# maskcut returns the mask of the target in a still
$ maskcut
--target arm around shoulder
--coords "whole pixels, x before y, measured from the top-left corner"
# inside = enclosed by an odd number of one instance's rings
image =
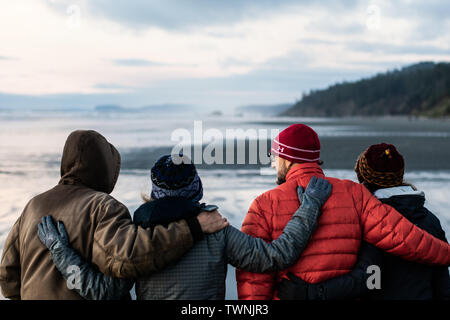
[[[301,205],[293,215],[291,219],[285,228],[281,236],[269,243],[262,239],[253,237],[243,233],[232,227],[228,228],[226,240],[226,254],[231,264],[236,267],[248,271],[265,273],[263,272],[278,271],[283,270],[296,262],[307,245],[310,238],[317,225],[317,220],[320,214],[321,206],[326,200],[331,192],[331,189],[327,190],[324,201],[315,200],[308,195],[303,193],[303,189],[299,188],[299,197],[301,200]]]
[[[124,278],[137,278],[161,270],[170,263],[175,262],[192,247],[194,241],[188,223],[183,220],[169,224],[167,228],[163,226],[157,226],[153,228],[143,228],[133,224],[127,208],[119,202],[111,198],[105,204],[99,217],[94,237],[93,262],[99,267],[101,272],[113,277]]]
[[[268,300],[272,299],[274,287],[276,282],[275,275],[274,273],[254,273],[238,269],[236,269],[236,275],[238,294],[238,298],[241,300]],[[264,216],[264,213],[259,203],[260,196],[253,201],[244,220],[241,231],[251,236],[260,238],[267,242],[271,241],[271,229],[267,221]]]
[[[427,264],[446,265],[450,265],[450,245],[434,237],[425,231],[416,226],[404,217],[392,207],[382,203],[377,199],[362,185],[357,185],[354,190],[359,199],[355,201],[360,215],[361,224],[363,229],[363,235],[365,240],[383,250],[406,260]]]

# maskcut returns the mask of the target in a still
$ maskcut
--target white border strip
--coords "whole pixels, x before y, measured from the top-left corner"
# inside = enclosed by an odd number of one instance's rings
[[[274,139],[274,143],[275,142],[280,145],[288,148],[303,152],[309,152],[311,153],[320,152],[320,148],[319,150],[313,150],[315,151],[310,150],[306,150],[293,147],[280,143],[278,140]]]
[[[281,154],[287,157],[295,159],[300,160],[311,162],[317,161],[320,160],[320,157],[315,159],[308,159],[296,157],[288,155],[284,153],[279,152],[272,148],[271,151],[272,152],[278,155]]]

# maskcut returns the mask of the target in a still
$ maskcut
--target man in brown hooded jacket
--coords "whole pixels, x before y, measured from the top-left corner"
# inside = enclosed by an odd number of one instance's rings
[[[12,299],[82,299],[75,291],[70,290],[51,260],[47,248],[42,244],[37,235],[37,226],[43,216],[51,214],[57,220],[62,221],[71,237],[70,243],[85,259],[95,264],[101,272],[114,277],[123,278],[137,278],[162,269],[170,263],[175,262],[193,246],[194,242],[201,239],[204,233],[212,233],[226,227],[228,223],[217,211],[210,213],[203,212],[195,218],[171,223],[167,228],[160,226],[144,229],[133,224],[128,209],[121,203],[109,195],[115,186],[120,170],[120,153],[103,136],[94,131],[75,131],[70,134],[65,144],[61,164],[61,179],[58,186],[31,199],[10,231],[4,247],[0,268],[0,284],[3,296]]]

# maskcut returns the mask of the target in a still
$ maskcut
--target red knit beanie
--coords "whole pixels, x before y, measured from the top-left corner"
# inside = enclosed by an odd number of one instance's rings
[[[392,187],[400,185],[403,183],[403,179],[405,163],[403,157],[392,144],[381,143],[369,147],[358,159],[355,166],[355,170],[358,175],[360,182],[365,181],[371,184],[382,187]]]
[[[301,163],[318,162],[320,158],[320,142],[317,133],[307,125],[301,124],[293,124],[281,132],[274,140],[272,144],[271,153],[272,153],[280,157],[295,163]]]

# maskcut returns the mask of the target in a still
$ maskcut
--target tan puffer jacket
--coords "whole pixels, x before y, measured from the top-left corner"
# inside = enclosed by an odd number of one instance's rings
[[[33,198],[27,205],[10,232],[4,247],[0,269],[0,284],[4,297],[12,299],[80,299],[77,293],[68,289],[66,283],[50,259],[50,253],[37,237],[37,225],[43,216],[50,215],[64,223],[70,238],[70,245],[86,259],[94,263],[103,273],[116,277],[140,277],[162,269],[168,264],[177,260],[192,247],[194,241],[191,230],[199,230],[192,227],[192,223],[199,223],[185,220],[171,223],[167,228],[159,226],[151,230],[135,226],[132,222],[128,209],[121,203],[109,195],[116,183],[120,168],[120,154],[102,135],[94,131],[75,131],[68,138],[64,148],[61,165],[61,181],[54,188]]]

